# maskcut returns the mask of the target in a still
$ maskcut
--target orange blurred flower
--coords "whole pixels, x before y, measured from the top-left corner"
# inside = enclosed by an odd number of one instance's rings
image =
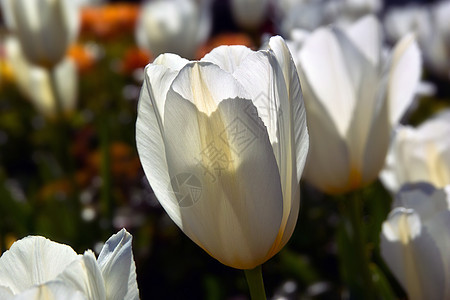
[[[217,47],[223,45],[243,45],[250,48],[254,48],[255,47],[251,39],[247,34],[241,33],[223,33],[218,35],[217,35],[210,39],[204,46],[200,47],[197,53],[197,58],[199,59],[203,57],[212,50]]]
[[[125,73],[126,74],[131,74],[134,70],[145,67],[152,59],[152,58],[151,54],[147,51],[136,47],[132,47],[128,49],[127,49],[122,60],[121,67],[121,72]]]
[[[81,12],[81,29],[83,33],[91,33],[98,37],[103,38],[113,37],[119,34],[133,32],[134,30],[137,17],[139,10],[139,5],[126,3],[117,3],[96,7],[84,7]]]
[[[78,44],[74,44],[69,48],[68,55],[75,61],[78,71],[81,73],[85,72],[91,69],[95,63],[95,57],[84,45]]]

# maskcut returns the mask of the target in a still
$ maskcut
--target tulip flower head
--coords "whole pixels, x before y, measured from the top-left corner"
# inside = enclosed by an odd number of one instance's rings
[[[418,48],[412,35],[405,36],[395,47],[386,60],[381,54],[381,27],[375,16],[366,16],[351,26],[344,29],[326,27],[317,29],[304,40],[300,50],[293,55],[297,57],[297,65],[304,94],[311,145],[304,176],[307,181],[326,193],[338,194],[357,189],[375,180],[383,166],[390,139],[391,131],[411,103],[420,75],[420,57]]]
[[[158,0],[148,2],[141,8],[141,12],[136,27],[136,38],[137,42],[140,47],[149,51],[155,56],[167,52],[174,53],[186,58],[194,58],[197,50],[200,45],[205,42],[209,35],[211,27],[211,15],[209,9],[209,1],[204,1],[202,5],[194,3],[194,0]]]
[[[428,182],[439,188],[443,188],[450,183],[450,110],[445,110],[434,117],[428,120],[416,128],[401,125],[396,129],[394,138],[391,144],[390,150],[386,159],[386,165],[380,175],[380,178],[387,189],[394,193],[398,191],[403,184],[423,181]]]
[[[243,46],[223,46],[216,48],[199,61],[189,61],[172,54],[162,54],[151,64],[146,67],[144,81],[139,102],[136,130],[137,148],[146,176],[159,201],[174,222],[196,243],[212,256],[224,264],[238,269],[251,269],[263,263],[275,254],[286,244],[294,229],[299,209],[299,182],[308,149],[308,137],[303,102],[297,73],[286,45],[281,37],[272,37],[268,49],[255,52]]]
[[[450,186],[440,189],[435,189],[432,185],[424,183],[404,186],[398,194],[393,204],[393,209],[382,226],[381,243],[381,255],[399,282],[405,290],[411,300],[422,299],[450,299],[450,275],[448,271],[450,267],[450,258],[448,254],[450,250],[450,212],[449,208],[450,200]]]
[[[79,27],[79,8],[76,1],[68,0],[1,0],[3,15],[8,27],[17,35],[26,58],[33,64],[48,68],[52,67],[61,61],[65,55],[69,46],[75,39],[77,35]]]
[[[56,116],[58,111],[57,106],[55,92],[51,85],[50,70],[29,63],[24,56],[23,52],[16,38],[12,37],[8,37],[5,41],[5,45],[6,57],[10,64],[14,66],[13,73],[17,86],[26,98],[29,99],[38,111],[45,116],[50,117]],[[54,66],[56,90],[59,96],[62,100],[61,105],[61,109],[64,113],[68,113],[74,110],[77,98],[78,76],[77,70],[74,62],[70,58],[66,58],[62,61]]]
[[[0,298],[5,300],[14,299],[34,299],[41,300],[56,299],[91,300],[104,299],[108,300],[117,299],[139,299],[139,292],[137,286],[134,260],[131,247],[132,237],[126,230],[122,230],[108,239],[101,251],[97,260],[92,251],[88,250],[82,255],[78,255],[71,247],[51,241],[41,236],[28,236],[14,243],[0,258]]]
[[[418,42],[423,54],[425,67],[435,75],[447,80],[450,80],[450,26],[448,20],[448,16],[450,13],[450,1],[446,0],[427,5],[410,5],[406,7],[396,7],[389,9],[384,20],[386,31],[390,40],[395,41],[408,32],[415,32]]]

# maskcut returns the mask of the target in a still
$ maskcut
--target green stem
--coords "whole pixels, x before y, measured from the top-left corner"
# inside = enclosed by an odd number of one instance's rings
[[[342,199],[345,203],[341,203],[341,212],[343,220],[341,226],[341,234],[340,253],[341,262],[346,281],[357,298],[361,297],[365,299],[371,299],[375,298],[372,277],[370,269],[370,261],[364,230],[365,226],[363,218],[363,199],[361,199],[359,192],[352,192],[348,198]]]
[[[263,280],[262,274],[262,270],[261,265],[260,265],[255,268],[250,270],[244,270],[247,282],[249,287],[251,298],[253,300],[266,300],[266,298]]]

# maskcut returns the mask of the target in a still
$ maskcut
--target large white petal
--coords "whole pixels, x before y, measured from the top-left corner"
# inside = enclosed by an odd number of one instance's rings
[[[148,65],[145,72],[146,76],[141,91],[138,108],[138,115],[136,123],[136,141],[140,159],[147,179],[161,204],[175,223],[181,227],[181,220],[178,203],[173,194],[167,192],[170,182],[163,138],[164,109],[167,92],[178,72],[188,61],[174,54],[162,54],[156,59],[153,65]]]
[[[172,187],[180,202],[182,213],[182,229],[189,237],[217,259],[227,265],[238,268],[252,268],[264,262],[280,226],[283,208],[280,176],[272,148],[263,123],[260,119],[256,119],[253,112],[249,113],[249,109],[256,110],[251,101],[239,97],[242,88],[231,75],[216,66],[203,62],[186,66],[180,73],[168,94],[165,111],[165,141],[167,159],[172,180]]]
[[[282,101],[285,99],[280,99],[281,118],[278,122],[278,132],[280,144],[285,145],[285,151],[274,151],[276,156],[276,153],[285,154],[284,158],[282,157],[276,160],[282,162],[279,164],[280,174],[282,179],[284,196],[283,211],[283,221],[280,233],[282,236],[278,250],[282,248],[287,242],[292,234],[296,224],[300,204],[299,193],[299,182],[304,168],[309,147],[309,137],[306,124],[306,113],[301,90],[300,83],[297,71],[291,55],[287,46],[283,39],[277,36],[270,39],[269,44],[269,48],[275,56],[276,60],[281,68],[287,91],[288,101]],[[277,66],[272,62],[273,69],[277,71]],[[284,85],[277,87],[281,89]],[[279,93],[280,97],[284,94]],[[278,78],[281,74],[276,75]]]
[[[393,51],[389,76],[388,95],[390,119],[391,124],[394,125],[398,123],[401,118],[413,101],[414,94],[418,85],[421,74],[421,58],[419,48],[415,40],[414,35],[410,34],[401,39],[396,45]]]
[[[70,264],[77,259],[77,255],[72,248],[66,245],[53,242],[43,237],[37,236],[28,236],[14,243],[9,250],[4,253],[0,258],[0,285],[10,288],[13,293],[16,294],[34,285],[41,284],[54,279]]]
[[[98,263],[102,272],[106,290],[106,296],[107,300],[120,299],[134,300],[139,299],[139,293],[137,285],[135,265],[132,250],[132,236],[124,228],[122,230],[110,237],[102,248],[98,258]]]
[[[238,46],[220,46],[215,48],[209,53],[204,56],[200,61],[210,62],[218,66],[225,71],[231,74],[233,74],[236,69],[240,66],[243,60],[250,54],[254,52],[248,48],[244,46],[236,45]]]
[[[378,20],[374,15],[367,15],[345,29],[346,33],[350,39],[366,58],[373,66],[377,66],[379,64],[380,60],[382,41],[382,29]]]
[[[58,275],[57,280],[62,281],[73,288],[83,293],[87,299],[106,300],[105,282],[104,282],[101,271],[97,262],[95,255],[92,251],[88,250],[82,256],[80,255],[78,259],[71,263],[62,273]]]
[[[339,193],[348,189],[350,173],[350,157],[346,142],[339,133],[331,117],[326,109],[315,96],[307,80],[300,69],[299,72],[306,108],[308,129],[310,140],[309,150],[304,173],[304,178],[318,188],[328,193]]]
[[[311,34],[304,44],[300,52],[300,67],[310,86],[317,98],[326,109],[335,124],[340,135],[345,136],[351,121],[356,103],[354,86],[353,88],[348,68],[344,60],[343,54],[336,37],[328,28],[320,28]]]
[[[89,300],[81,292],[64,283],[60,281],[53,281],[48,283],[36,286],[33,287],[15,296],[12,300]]]
[[[382,123],[383,117],[387,118],[387,107],[385,104],[385,87],[379,79],[379,68],[370,61],[363,49],[359,48],[355,41],[339,29],[335,28],[334,33],[342,50],[342,55],[348,69],[352,85],[355,92],[356,101],[352,118],[346,136],[351,159],[351,170],[353,170],[353,177],[352,182],[353,188],[361,186],[362,182],[366,183],[374,179],[383,165],[387,146],[386,143],[375,144],[376,148],[371,145],[372,137],[381,142],[389,141],[390,131],[385,130],[389,122]],[[366,161],[367,151],[376,156]],[[353,39],[358,39],[360,36],[354,36]]]

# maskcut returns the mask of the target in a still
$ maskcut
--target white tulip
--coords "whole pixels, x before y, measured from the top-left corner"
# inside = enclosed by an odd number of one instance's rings
[[[288,49],[281,37],[271,37],[268,50],[255,52],[243,46],[222,46],[215,49],[201,60],[190,62],[175,55],[163,54],[146,67],[144,84],[141,91],[136,128],[137,149],[147,178],[161,204],[172,219],[190,238],[207,252],[224,264],[238,269],[251,269],[263,263],[279,251],[289,239],[295,227],[299,208],[299,183],[308,147],[308,137],[303,102],[297,73]]]
[[[174,53],[186,58],[194,58],[197,50],[200,45],[205,42],[209,35],[211,27],[211,15],[209,9],[209,1],[204,1],[201,5],[196,3],[192,0],[158,0],[154,1],[150,1],[143,5],[137,24],[136,31],[136,39],[138,44],[141,48],[146,49],[156,56],[166,52]]]
[[[132,237],[126,230],[122,230],[108,239],[101,251],[97,260],[92,251],[88,250],[83,255],[79,255],[69,246],[57,243],[40,236],[29,236],[14,243],[0,258],[0,299],[34,299],[38,300],[55,299],[84,299],[88,300],[139,299],[139,292],[137,286],[135,268],[131,245]]]
[[[231,0],[230,2],[232,15],[236,23],[243,28],[253,30],[259,28],[265,20],[267,15],[269,0]]]
[[[282,1],[277,0],[273,0],[272,3],[275,8],[277,19],[276,25],[278,25],[281,32],[287,36],[291,35],[293,30],[300,29],[310,31],[314,30],[319,27],[333,22],[338,16],[340,12],[342,4],[341,2],[331,1],[309,0],[286,0]]]
[[[19,88],[26,98],[29,99],[39,112],[46,116],[55,116],[57,113],[57,105],[54,90],[51,85],[50,70],[30,64],[25,58],[19,43],[16,38],[8,37],[5,42],[6,56],[11,66],[14,66],[13,71],[16,82]],[[61,100],[61,111],[66,112],[73,111],[76,105],[78,86],[78,72],[75,64],[69,57],[54,66],[53,72],[55,72],[56,86],[57,91]]]
[[[416,128],[409,126],[398,126],[388,154],[384,170],[380,173],[380,178],[385,186],[393,193],[397,192],[404,183],[412,183],[421,181],[428,182],[439,188],[444,187],[450,183],[450,110],[445,110],[434,117],[428,120]]]
[[[60,62],[64,57],[70,44],[74,41],[77,35],[79,26],[79,11],[76,1],[68,0],[1,0],[3,15],[9,28],[16,34],[20,42],[25,55],[28,60],[34,64],[44,67],[50,68]]]
[[[385,19],[385,24],[387,35],[392,41],[396,41],[400,36],[409,32],[415,32],[418,42],[423,54],[425,66],[436,75],[450,80],[450,22],[447,21],[450,14],[450,0],[439,2],[435,4],[426,6],[411,5],[406,7],[399,7],[390,9],[387,13]]]
[[[387,59],[381,55],[382,41],[380,24],[374,16],[367,16],[345,29],[325,27],[317,29],[304,41],[300,50],[294,54],[298,61],[298,69],[304,94],[311,145],[304,176],[306,180],[325,192],[335,194],[347,192],[364,186],[375,180],[383,166],[393,126],[397,124],[400,118],[411,103],[421,72],[420,53],[412,35],[407,36],[400,41]]]
[[[405,35],[411,32],[414,32],[418,38],[418,41],[421,42],[421,37],[432,33],[431,21],[429,11],[426,7],[417,5],[406,5],[408,6],[395,7],[388,9],[384,18],[384,26],[387,39],[394,43],[401,39]]]
[[[355,20],[367,14],[374,14],[379,12],[382,8],[383,4],[383,0],[343,0],[343,14],[348,18]]]
[[[450,293],[450,212],[449,208],[450,200],[450,185],[443,189],[436,189],[428,184],[423,183],[407,186],[399,192],[393,204],[393,209],[382,226],[381,243],[381,255],[399,282],[408,294],[408,299],[450,299]]]

